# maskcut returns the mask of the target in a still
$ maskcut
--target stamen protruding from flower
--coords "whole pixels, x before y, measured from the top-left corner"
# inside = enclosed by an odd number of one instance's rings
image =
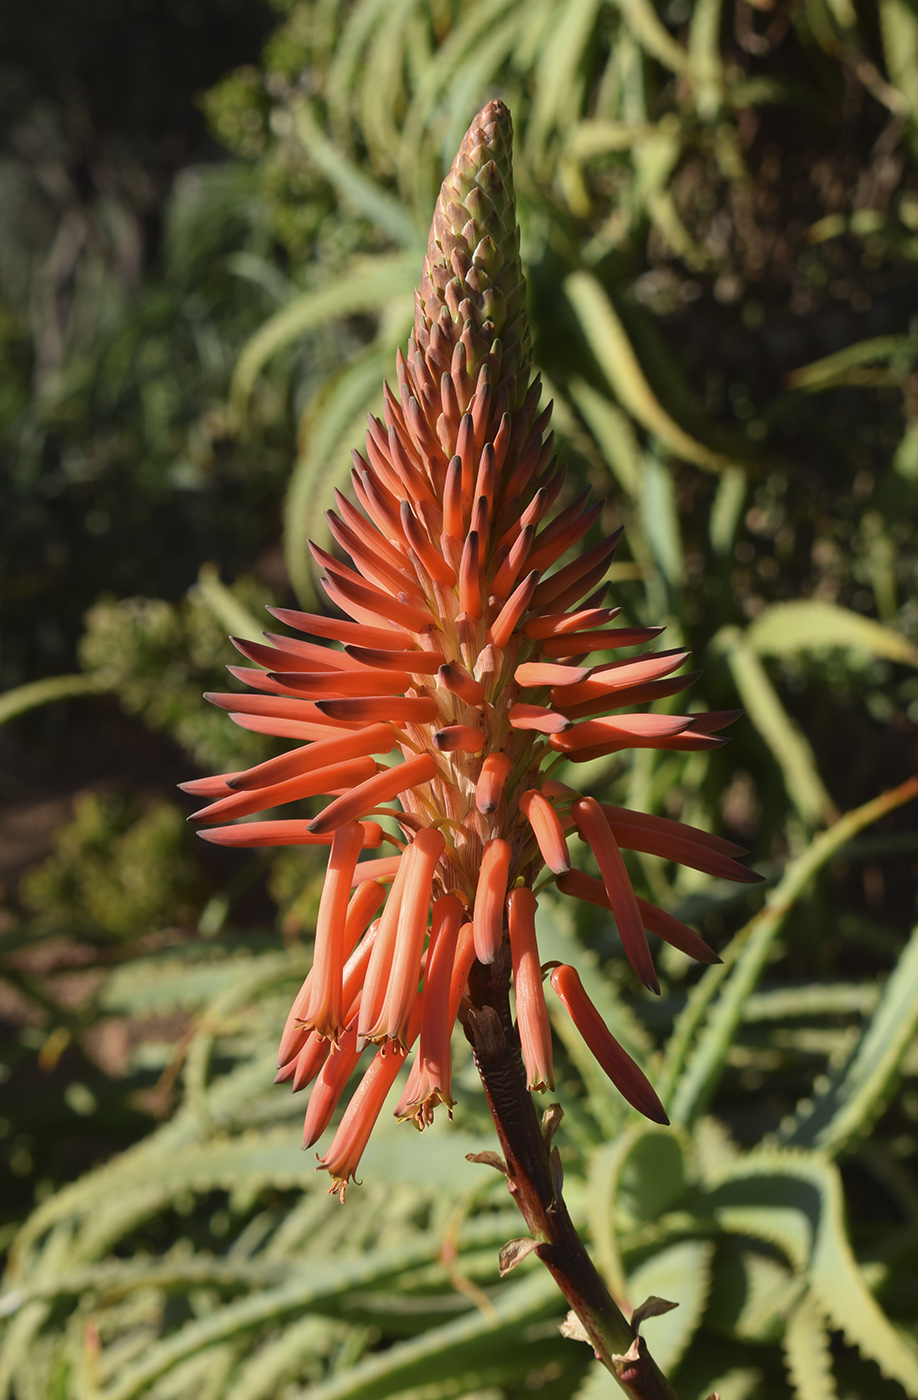
[[[456,896],[445,896],[436,901],[433,908],[431,943],[425,974],[425,984],[421,1015],[419,1050],[403,1098],[396,1111],[398,1118],[413,1118],[420,1129],[432,1124],[434,1107],[443,1102],[452,1114],[450,1039],[458,1008],[458,997],[455,1007],[451,1007],[451,987],[462,916],[462,906]]]
[[[343,1033],[338,1044],[332,1048],[319,1073],[309,1099],[304,1122],[303,1145],[304,1150],[314,1144],[325,1130],[328,1124],[359,1058],[356,1030],[351,1028]]]
[[[668,1125],[669,1120],[655,1091],[641,1069],[612,1035],[594,1004],[588,996],[575,969],[567,965],[560,965],[551,972],[551,983],[585,1042],[601,1067],[627,1101],[647,1118],[663,1125]]]
[[[361,1157],[386,1098],[405,1060],[405,1052],[395,1047],[386,1047],[385,1052],[379,1050],[364,1075],[347,1107],[327,1153],[319,1160],[317,1169],[328,1171],[332,1179],[328,1194],[337,1194],[343,1203],[347,1184],[355,1175]]]

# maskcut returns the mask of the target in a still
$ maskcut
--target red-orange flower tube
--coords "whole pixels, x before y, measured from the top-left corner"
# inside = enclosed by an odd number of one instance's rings
[[[584,495],[556,512],[563,481],[533,375],[511,174],[511,123],[504,104],[492,101],[476,118],[441,189],[417,297],[414,331],[396,365],[398,392],[386,389],[384,419],[370,418],[364,454],[354,453],[354,502],[341,493],[327,520],[347,563],[315,547],[326,593],[348,619],[273,610],[282,623],[314,640],[268,632],[266,643],[236,643],[252,667],[231,669],[257,693],[210,696],[238,725],[294,742],[290,750],[251,769],[186,785],[207,802],[195,815],[206,839],[229,846],[329,844],[329,867],[318,917],[315,963],[283,1031],[278,1079],[299,1089],[315,1081],[304,1136],[312,1143],[327,1126],[362,1051],[374,1053],[322,1163],[341,1197],[402,1063],[410,1075],[397,1112],[423,1128],[440,1103],[451,1109],[450,1032],[460,1016],[472,1040],[483,1035],[481,1012],[514,975],[519,1029],[529,1085],[544,1089],[552,1084],[551,1040],[536,940],[536,884],[553,877],[562,893],[611,909],[634,972],[649,989],[658,989],[646,929],[705,962],[715,957],[698,936],[665,911],[635,897],[622,850],[644,851],[732,880],[756,878],[736,861],[738,847],[678,823],[603,805],[548,776],[563,758],[575,763],[640,747],[703,751],[725,742],[716,734],[734,715],[656,714],[634,708],[687,688],[684,650],[620,656],[621,651],[653,641],[661,629],[616,626],[603,583],[620,531],[562,562],[596,525],[601,509]],[[600,1062],[634,1106],[660,1121],[664,1111],[642,1073],[610,1036],[571,969],[558,969],[551,983]],[[322,794],[331,799],[316,816],[297,816],[290,805]],[[577,869],[590,849],[600,878]],[[282,807],[282,818],[235,822]]]

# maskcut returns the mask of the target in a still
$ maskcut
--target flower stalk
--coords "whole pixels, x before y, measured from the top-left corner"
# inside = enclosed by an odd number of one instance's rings
[[[594,1266],[570,1218],[562,1194],[563,1175],[558,1150],[550,1142],[561,1113],[548,1110],[540,1123],[526,1080],[517,1031],[510,1014],[507,955],[488,969],[477,963],[469,982],[469,1001],[462,1018],[464,1031],[470,1042],[501,1147],[502,1161],[486,1154],[486,1161],[504,1171],[510,1192],[529,1229],[535,1252],[551,1273],[582,1327],[582,1334],[625,1393],[641,1400],[676,1400],[676,1392],[654,1362],[645,1343],[622,1313]],[[507,1272],[524,1253],[513,1253]]]
[[[759,878],[737,862],[739,847],[681,823],[600,803],[553,775],[638,747],[688,751],[713,749],[736,713],[663,715],[636,709],[689,687],[683,650],[620,657],[620,651],[654,641],[661,629],[617,626],[620,608],[605,605],[605,578],[620,529],[573,555],[600,520],[603,506],[584,495],[568,503],[532,364],[512,181],[510,113],[496,100],[485,107],[467,132],[437,201],[407,352],[397,356],[398,393],[385,386],[383,421],[370,415],[364,453],[354,452],[353,501],[339,491],[327,521],[349,563],[313,545],[326,593],[344,618],[271,609],[296,635],[265,633],[265,643],[234,642],[250,666],[229,668],[251,690],[209,696],[241,727],[295,743],[289,751],[249,769],[185,784],[206,803],[194,816],[204,838],[225,846],[322,845],[330,848],[312,968],[291,1009],[279,1048],[278,1081],[311,1089],[303,1145],[319,1140],[359,1071],[360,1077],[320,1164],[342,1201],[380,1112],[404,1065],[409,1073],[395,1115],[424,1129],[440,1105],[452,1111],[450,1037],[458,1018],[471,1042],[504,1155],[502,1167],[532,1235],[513,1254],[535,1250],[552,1271],[590,1343],[628,1394],[661,1400],[674,1394],[594,1269],[562,1203],[560,1158],[542,1132],[530,1093],[553,1085],[552,1044],[545,995],[556,995],[604,1071],[629,1103],[656,1122],[668,1121],[648,1078],[609,1032],[572,967],[540,965],[535,922],[538,889],[551,880],[561,893],[611,911],[634,974],[652,992],[659,991],[647,930],[705,962],[718,960],[696,932],[633,892],[624,852],[638,850],[740,882]],[[309,816],[262,819],[274,807],[326,798]]]

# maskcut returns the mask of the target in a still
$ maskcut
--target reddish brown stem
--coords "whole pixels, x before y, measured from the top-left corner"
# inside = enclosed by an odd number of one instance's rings
[[[550,1132],[544,1135],[526,1080],[517,1033],[512,1021],[509,1003],[509,970],[505,944],[496,962],[488,967],[475,963],[469,983],[470,1005],[462,1017],[501,1145],[509,1190],[528,1226],[538,1256],[550,1271],[584,1330],[598,1359],[604,1363],[625,1393],[637,1400],[677,1400],[676,1393],[616,1304],[594,1266],[570,1218],[562,1196],[562,1175],[558,1150],[550,1146]]]

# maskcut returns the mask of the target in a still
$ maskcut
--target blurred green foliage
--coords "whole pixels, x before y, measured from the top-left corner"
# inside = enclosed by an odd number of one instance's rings
[[[913,935],[918,840],[907,808],[870,804],[915,769],[918,718],[918,24],[909,0],[277,0],[274,14],[212,0],[154,14],[115,5],[111,27],[70,17],[33,72],[16,56],[28,50],[27,17],[0,86],[11,124],[0,153],[0,748],[13,854],[5,867],[0,945],[8,1102],[1,1124],[13,1188],[0,1394],[26,1400],[600,1397],[611,1392],[585,1350],[557,1337],[561,1308],[533,1260],[497,1283],[497,1247],[518,1231],[499,1179],[463,1160],[492,1145],[487,1117],[464,1046],[456,1044],[459,1100],[453,1127],[379,1129],[343,1211],[298,1152],[299,1101],[271,1086],[273,1047],[306,965],[322,861],[316,853],[206,850],[183,833],[171,782],[193,771],[234,770],[271,751],[202,703],[201,690],[225,688],[226,633],[257,635],[264,603],[316,600],[306,538],[322,538],[323,512],[405,337],[422,248],[441,173],[472,115],[500,93],[516,120],[516,170],[536,350],[573,498],[585,484],[609,497],[604,525],[626,524],[611,580],[630,621],[667,624],[667,646],[690,646],[706,674],[693,688],[699,706],[748,712],[722,753],[641,752],[577,773],[591,792],[726,832],[750,847],[774,886],[763,909],[754,895],[636,856],[630,864],[637,889],[698,924],[724,964],[701,973],[676,952],[660,953],[663,996],[639,997],[600,914],[545,897],[540,945],[588,974],[598,1003],[626,1046],[649,1068],[676,1126],[667,1132],[635,1124],[559,1017],[561,1136],[569,1200],[614,1291],[633,1304],[651,1292],[681,1305],[646,1324],[683,1397],[725,1400],[918,1395],[918,956]],[[89,35],[134,36],[105,92],[123,92],[124,109],[49,81],[65,69],[98,79]],[[188,75],[181,122],[167,80],[173,50]],[[223,154],[192,132],[198,98]]]
[[[59,832],[53,854],[26,874],[20,885],[22,901],[29,913],[57,925],[58,931],[77,936],[84,932],[93,938],[135,939],[139,929],[156,930],[177,922],[187,924],[192,920],[196,868],[184,845],[182,815],[174,805],[159,802],[132,818],[123,799],[86,795],[77,801],[74,821]]]

